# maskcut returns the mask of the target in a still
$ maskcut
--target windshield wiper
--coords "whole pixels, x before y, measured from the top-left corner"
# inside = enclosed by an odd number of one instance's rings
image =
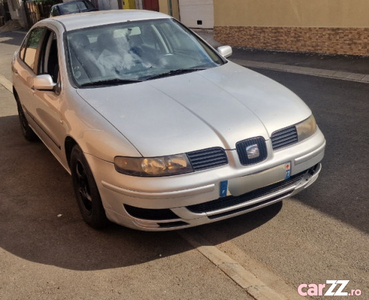
[[[139,80],[123,79],[116,78],[114,79],[103,80],[99,81],[86,83],[81,85],[81,87],[94,86],[104,86],[115,85],[128,84],[132,83],[143,82]]]
[[[173,70],[163,73],[150,77],[146,80],[149,80],[161,78],[168,77],[170,76],[183,74],[192,72],[197,71],[206,70],[206,68],[187,68],[185,69],[179,69]]]

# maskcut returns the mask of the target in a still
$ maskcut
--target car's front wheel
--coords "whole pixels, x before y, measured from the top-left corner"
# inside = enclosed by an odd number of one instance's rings
[[[85,222],[93,228],[97,229],[105,227],[109,222],[105,213],[97,186],[90,168],[86,159],[80,147],[77,144],[72,150],[70,160],[70,165],[72,176],[74,190],[80,211]]]

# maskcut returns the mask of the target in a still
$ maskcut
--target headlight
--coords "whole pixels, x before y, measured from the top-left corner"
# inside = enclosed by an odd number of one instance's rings
[[[186,155],[184,154],[179,154],[177,155],[173,155],[160,157],[146,158],[120,157],[121,156],[115,157],[114,162],[115,168],[118,172],[129,175],[136,176],[154,177],[174,175],[188,173],[193,171],[192,167]]]
[[[309,118],[302,122],[296,125],[296,128],[298,136],[298,141],[301,141],[309,137],[315,133],[317,129],[317,127],[315,119],[313,115],[312,114]]]

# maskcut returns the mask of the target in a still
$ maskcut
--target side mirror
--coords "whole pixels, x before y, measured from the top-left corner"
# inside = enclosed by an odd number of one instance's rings
[[[225,58],[227,58],[231,56],[232,54],[232,50],[231,46],[227,46],[229,45],[225,46],[221,46],[217,48],[218,53]]]
[[[54,89],[56,85],[53,81],[52,77],[48,74],[42,74],[44,75],[39,75],[34,78],[33,87],[34,89],[39,90],[49,91],[54,90]]]

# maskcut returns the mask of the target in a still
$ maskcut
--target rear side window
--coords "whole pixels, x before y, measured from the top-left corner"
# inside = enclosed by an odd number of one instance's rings
[[[32,69],[34,69],[35,64],[36,60],[37,51],[41,42],[45,32],[45,28],[36,28],[30,33],[28,38],[22,47],[20,52],[20,56],[23,61]]]

